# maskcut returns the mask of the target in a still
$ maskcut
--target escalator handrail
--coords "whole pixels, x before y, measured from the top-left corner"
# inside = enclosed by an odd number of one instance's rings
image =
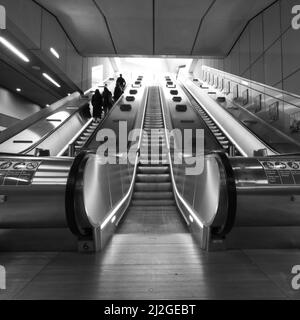
[[[199,219],[196,213],[192,207],[188,204],[180,194],[177,188],[176,182],[175,180],[173,168],[169,142],[168,137],[167,127],[166,123],[166,119],[163,101],[162,98],[161,88],[159,88],[159,93],[162,112],[164,124],[165,134],[167,147],[168,159],[170,166],[170,173],[172,182],[173,190],[176,196],[175,197],[176,202],[178,203],[178,199],[179,199],[186,209],[201,228],[205,226],[203,222]],[[186,218],[184,214],[183,215],[183,216],[187,224],[190,225],[190,223]],[[181,210],[179,205],[178,208]]]
[[[32,145],[26,149],[19,153],[23,154],[27,154],[32,151],[34,150],[43,142],[53,134],[59,130],[61,128],[80,112],[83,109],[88,106],[88,102],[84,101],[83,104],[78,107],[78,109],[73,111],[68,118],[61,122],[59,125],[48,132],[40,139]]]
[[[146,111],[148,103],[149,95],[149,89],[147,86],[145,96],[145,102],[143,108],[143,112],[140,130],[139,141],[137,147],[136,155],[133,174],[132,177],[129,189],[125,196],[119,202],[111,212],[105,219],[103,223],[101,225],[101,231],[113,217],[118,209],[122,207],[124,203],[128,202],[127,206],[128,208],[129,202],[128,200],[130,200],[133,192],[136,179],[137,169],[140,157],[140,150],[142,141],[144,124],[145,120]],[[118,219],[120,221],[123,215]],[[126,210],[125,209],[123,214],[124,214]]]
[[[83,168],[87,160],[89,155],[94,153],[83,151],[75,158],[73,166],[69,178],[66,191],[66,215],[69,227],[73,234],[79,237],[86,236],[90,236],[91,230],[82,229],[78,224],[78,215],[83,214],[78,206],[78,194],[76,190],[77,188],[77,175],[81,168]],[[104,220],[100,225],[100,229],[103,230],[108,223],[112,220],[118,210],[124,206],[125,203],[127,208],[128,207],[134,188],[137,170],[138,165],[140,156],[140,149],[142,141],[142,132],[144,125],[147,104],[148,102],[149,91],[148,88],[146,90],[144,107],[143,112],[142,121],[140,129],[140,137],[136,154],[134,169],[129,189],[125,196],[123,197],[107,215]],[[86,216],[82,218],[86,221]],[[123,215],[126,209],[126,207],[123,211]],[[122,217],[122,215],[119,219],[119,222]],[[82,179],[82,176],[78,178]],[[83,201],[79,199],[79,201]]]

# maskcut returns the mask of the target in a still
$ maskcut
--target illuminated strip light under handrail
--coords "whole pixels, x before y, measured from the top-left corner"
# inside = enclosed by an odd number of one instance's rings
[[[142,141],[142,133],[144,125],[146,109],[148,101],[149,88],[147,86],[147,88],[144,107],[142,121],[139,140],[134,169],[133,176],[130,186],[128,191],[121,201],[118,204],[112,211],[100,226],[100,228],[102,231],[111,220],[112,223],[116,222],[114,217],[115,215],[118,211],[128,199],[132,193],[134,187],[136,176],[137,169],[140,155],[139,155],[141,143]]]
[[[27,63],[31,62],[30,61],[29,58],[18,49],[12,44],[7,40],[4,37],[0,36],[0,43],[1,43],[8,49],[12,52],[22,60]]]
[[[164,109],[164,105],[162,100],[161,87],[159,90],[160,94],[160,98],[161,106],[163,117],[165,129],[165,133],[166,141],[168,152],[168,156],[170,167],[171,176],[173,187],[173,189],[177,197],[181,202],[192,217],[197,224],[203,229],[204,225],[197,216],[193,209],[190,206],[184,199],[180,194],[177,188],[175,180],[174,175],[171,157],[170,150],[170,146],[169,142],[167,129],[166,124],[166,119]]]
[[[43,73],[43,76],[49,81],[59,88],[62,86],[57,82],[50,76],[46,73]]]

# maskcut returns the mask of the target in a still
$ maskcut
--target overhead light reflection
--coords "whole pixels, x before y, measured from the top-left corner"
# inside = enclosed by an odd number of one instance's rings
[[[62,86],[51,77],[46,73],[43,73],[43,76],[49,81],[59,88]]]
[[[2,44],[8,49],[12,52],[22,60],[27,63],[30,62],[29,58],[25,55],[18,49],[12,44],[7,40],[4,38],[0,36],[0,43]]]

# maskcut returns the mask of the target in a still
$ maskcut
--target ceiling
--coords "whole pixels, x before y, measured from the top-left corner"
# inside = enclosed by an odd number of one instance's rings
[[[248,21],[274,1],[273,0],[159,0],[54,0],[34,0],[56,16],[80,53],[85,56],[94,56],[101,55],[105,56],[140,55],[206,56],[223,56],[227,54],[239,36]]]

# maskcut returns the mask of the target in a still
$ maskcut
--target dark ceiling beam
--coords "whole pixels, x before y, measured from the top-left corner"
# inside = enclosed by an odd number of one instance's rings
[[[193,54],[197,41],[202,25],[205,19],[209,12],[215,4],[217,0],[212,0],[211,4],[210,5],[204,14],[200,21],[196,35],[193,44],[190,55],[194,55]]]
[[[117,56],[118,53],[116,49],[116,48],[112,35],[108,22],[108,21],[104,13],[97,2],[95,1],[97,0],[92,0],[97,9],[102,16],[105,22],[107,30],[109,34],[110,40],[111,40],[114,51],[114,52]]]

